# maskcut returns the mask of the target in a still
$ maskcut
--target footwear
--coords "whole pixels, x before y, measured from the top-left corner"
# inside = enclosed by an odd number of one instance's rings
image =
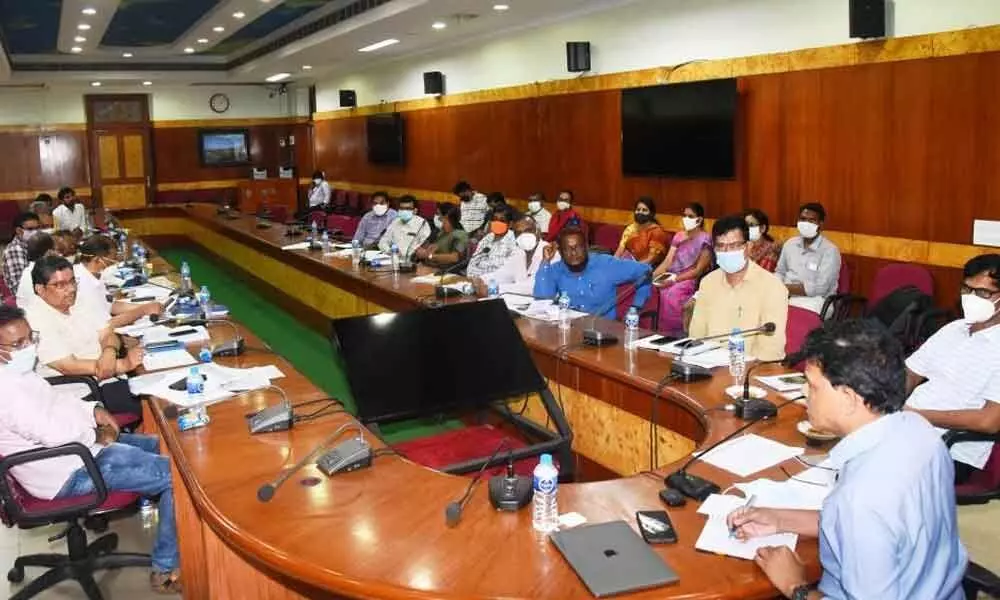
[[[157,593],[164,594],[180,594],[182,590],[179,570],[158,572],[153,570],[150,574],[150,585],[152,590]]]

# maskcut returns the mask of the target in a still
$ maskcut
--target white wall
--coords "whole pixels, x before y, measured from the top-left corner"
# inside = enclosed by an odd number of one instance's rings
[[[148,93],[151,97],[150,104],[151,118],[158,121],[169,120],[262,118],[304,116],[308,114],[308,100],[305,90],[290,89],[287,95],[270,98],[267,90],[262,87],[238,86],[157,86],[145,88],[106,85],[98,89],[54,86],[46,89],[0,89],[0,125],[41,125],[85,122],[84,95],[98,93]],[[209,99],[213,93],[224,93],[230,98],[230,109],[223,114],[216,114],[209,108]]]
[[[729,58],[847,43],[851,41],[848,34],[848,0],[638,0],[630,4],[540,28],[526,30],[471,44],[378,65],[360,72],[335,75],[317,84],[317,110],[326,111],[339,108],[337,89],[356,89],[359,105],[423,97],[422,72],[441,71],[445,74],[448,94],[564,78],[576,76],[566,72],[565,41],[591,41],[593,74],[600,74],[677,64],[691,60]],[[1000,0],[894,0],[889,28],[891,34],[898,37],[1000,23]]]

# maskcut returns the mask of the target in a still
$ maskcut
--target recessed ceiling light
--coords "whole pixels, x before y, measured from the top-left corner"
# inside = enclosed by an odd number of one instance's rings
[[[77,25],[77,29],[83,31],[90,30],[91,26],[90,25],[85,23],[82,23]]]
[[[496,11],[504,11],[509,10],[510,6],[506,4],[494,4],[492,8]]]
[[[209,43],[209,40],[206,38],[199,38],[197,41],[197,43],[201,44],[205,44]]]
[[[290,73],[277,73],[277,74],[270,76],[265,79],[266,82],[276,82],[281,81],[290,77]]]
[[[96,8],[88,7],[81,10],[82,14],[89,15],[95,15],[97,12]]]
[[[100,81],[95,81],[90,84],[93,87],[99,87],[102,85]]]
[[[86,42],[88,38],[81,36],[77,36],[75,37],[74,38],[74,42],[81,43]]]
[[[399,40],[394,38],[390,38],[373,44],[363,47],[358,50],[360,52],[370,52],[378,50],[399,43]]]
[[[302,68],[304,70],[311,70],[313,67],[310,65],[303,65]]]
[[[75,46],[71,48],[70,51],[74,53],[80,53],[84,50],[82,48],[78,46]]]
[[[133,53],[129,52],[125,52],[122,54],[123,58],[131,58],[134,56]]]
[[[213,27],[213,29],[214,32],[221,32],[225,31],[225,28],[222,26],[217,26]]]
[[[439,21],[433,23],[432,26],[433,29],[438,30],[445,29],[448,25],[444,22]]]
[[[142,84],[144,86],[150,86],[154,83],[151,81],[143,81]]]
[[[237,11],[232,14],[232,16],[236,19],[242,19],[246,16],[245,12],[241,11]]]
[[[188,54],[191,54],[195,52],[195,49],[191,47],[186,47],[185,49],[184,47],[184,52]]]

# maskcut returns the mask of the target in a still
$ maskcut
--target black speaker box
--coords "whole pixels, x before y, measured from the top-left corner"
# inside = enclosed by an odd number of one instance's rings
[[[569,72],[586,72],[591,70],[591,63],[590,42],[566,42],[567,60],[567,67]]]
[[[444,76],[442,72],[438,71],[426,72],[423,74],[424,80],[424,93],[437,95],[444,94],[445,88]]]
[[[850,38],[880,38],[886,36],[886,15],[887,11],[886,0],[849,0]]]
[[[355,90],[339,90],[339,103],[341,108],[352,108],[357,106],[357,98]]]

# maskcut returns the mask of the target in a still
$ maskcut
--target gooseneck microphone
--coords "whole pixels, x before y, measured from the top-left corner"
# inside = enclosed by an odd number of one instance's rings
[[[592,346],[608,346],[617,343],[618,338],[611,334],[605,333],[597,329],[597,319],[613,308],[617,306],[620,301],[629,294],[632,293],[640,286],[651,279],[653,271],[649,271],[633,281],[627,284],[625,289],[614,297],[612,302],[606,304],[596,311],[592,317],[590,327],[583,331],[583,343]]]
[[[319,444],[307,455],[288,469],[283,470],[276,478],[271,481],[260,486],[257,492],[257,497],[260,502],[267,502],[271,500],[279,487],[293,475],[312,460],[347,429],[350,427],[358,427],[359,436],[363,435],[360,423],[354,422],[350,422],[344,424],[339,427]]]
[[[753,371],[762,366],[774,364],[782,364],[788,366],[800,362],[794,354],[777,360],[757,362],[747,368],[742,394],[742,398],[734,403],[734,414],[739,418],[754,421],[775,416],[777,409],[776,405],[764,398],[751,398],[750,394],[751,380],[750,376]]]
[[[508,442],[505,438],[498,445],[492,454],[482,466],[475,476],[468,485],[463,495],[459,500],[451,502],[446,506],[445,513],[446,523],[448,527],[455,527],[460,520],[465,506],[469,501],[476,486],[481,479],[486,469],[497,457],[501,450],[507,446]]]
[[[672,363],[672,372],[681,380],[688,383],[709,378],[713,375],[711,369],[683,361],[687,350],[700,345],[704,342],[730,337],[731,333],[725,333],[690,339],[682,343],[681,351],[674,359]],[[742,331],[740,335],[757,334],[769,335],[774,333],[776,326],[773,322],[766,322],[758,327]]]

